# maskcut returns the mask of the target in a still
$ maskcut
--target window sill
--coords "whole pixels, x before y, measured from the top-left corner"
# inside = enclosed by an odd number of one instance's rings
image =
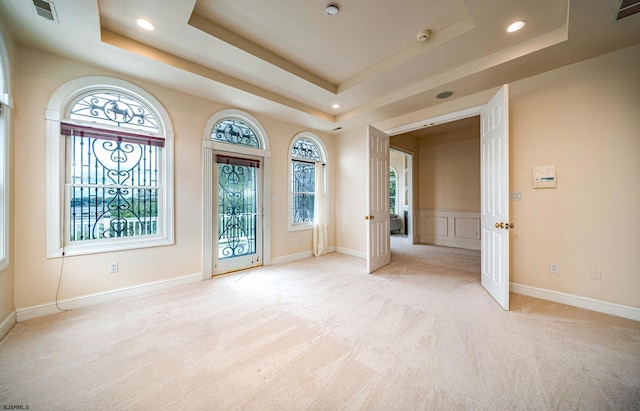
[[[108,240],[102,241],[97,241],[86,244],[78,244],[68,245],[48,255],[47,258],[58,258],[63,257],[94,254],[128,250],[163,246],[174,245],[174,240],[161,237],[152,237],[143,239],[132,239],[112,241]]]
[[[303,231],[312,230],[313,228],[313,224],[297,224],[295,225],[290,225],[288,231],[292,232],[297,231]]]

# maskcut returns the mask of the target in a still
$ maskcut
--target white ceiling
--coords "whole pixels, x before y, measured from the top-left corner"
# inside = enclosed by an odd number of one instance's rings
[[[449,89],[455,93],[448,101],[471,95],[513,81],[640,42],[640,13],[613,23],[617,0],[413,0],[392,1],[372,0],[337,0],[341,12],[333,17],[325,13],[328,0],[280,0],[273,2],[261,0],[54,0],[59,22],[50,22],[37,15],[32,0],[0,0],[0,13],[19,43],[60,54],[218,102],[318,130],[348,129],[383,122],[442,103],[435,95]],[[137,27],[134,20],[138,16],[148,17],[156,24],[157,30],[147,33]],[[517,33],[506,33],[505,26],[517,19],[527,19],[527,26]],[[425,27],[433,32],[428,42],[416,42],[416,34]],[[339,103],[342,108],[332,109],[332,103]]]

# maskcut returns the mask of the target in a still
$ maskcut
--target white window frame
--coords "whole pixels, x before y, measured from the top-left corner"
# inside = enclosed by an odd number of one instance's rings
[[[168,245],[174,244],[173,168],[174,170],[173,143],[174,132],[168,113],[157,99],[140,87],[120,79],[98,76],[91,76],[76,79],[64,84],[54,92],[49,101],[45,115],[46,125],[46,185],[47,193],[46,222],[46,246],[47,258],[53,258],[72,255],[80,255]],[[160,134],[165,140],[165,145],[160,154],[163,193],[159,201],[159,208],[164,212],[158,218],[158,234],[151,236],[128,237],[69,243],[66,231],[65,177],[67,172],[65,163],[66,139],[60,132],[60,125],[62,121],[81,123],[77,120],[69,121],[66,117],[70,105],[78,96],[101,90],[115,91],[133,96],[146,104],[159,121]]]
[[[399,175],[397,170],[394,166],[390,165],[390,171],[392,171],[395,173],[395,177],[396,189],[394,200],[394,209],[395,209],[394,213],[395,215],[399,215],[399,205],[398,198],[399,180]],[[391,184],[391,180],[390,178],[390,182]]]
[[[12,113],[12,103],[10,93],[10,66],[6,46],[1,32],[0,35],[0,162],[0,268],[0,272],[9,267],[10,225],[10,200],[9,196],[10,190],[10,137]]]
[[[327,215],[326,221],[329,221],[328,212],[329,214],[329,194],[327,189],[328,185],[328,164],[327,151],[321,139],[316,135],[306,130],[295,135],[290,144],[288,150],[288,173],[289,181],[287,182],[288,186],[288,230],[292,231],[313,230],[313,221],[302,223],[293,223],[293,189],[292,185],[293,173],[293,163],[294,159],[291,153],[293,147],[296,142],[301,139],[311,140],[319,148],[321,159],[321,163],[324,164],[325,198],[327,206],[325,208]]]
[[[213,201],[215,197],[214,192],[217,188],[218,183],[214,181],[215,153],[227,153],[231,155],[236,154],[261,159],[262,163],[262,222],[263,226],[262,235],[262,266],[271,265],[271,161],[270,141],[267,132],[258,119],[246,112],[236,109],[223,109],[211,116],[205,126],[203,133],[203,158],[202,162],[203,178],[203,264],[203,280],[211,279],[214,274],[217,255],[214,251],[214,241],[212,233],[217,233],[217,219],[215,215],[217,208]],[[252,128],[260,142],[261,148],[252,147],[211,140],[211,133],[216,124],[227,119],[235,119],[243,122]]]

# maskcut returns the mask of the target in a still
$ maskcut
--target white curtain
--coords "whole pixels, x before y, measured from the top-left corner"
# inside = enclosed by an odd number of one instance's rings
[[[315,163],[315,192],[314,215],[313,240],[314,254],[316,257],[327,253],[327,232],[326,209],[324,174],[324,166],[320,163]]]

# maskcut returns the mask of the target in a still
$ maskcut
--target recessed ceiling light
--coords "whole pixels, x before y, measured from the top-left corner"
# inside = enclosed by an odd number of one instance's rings
[[[438,93],[436,97],[439,99],[444,99],[452,96],[453,94],[453,92],[451,91],[445,91],[445,92]]]
[[[140,17],[136,18],[136,23],[137,23],[139,27],[143,28],[145,30],[151,31],[155,30],[155,26],[153,22],[146,18],[145,18]]]
[[[525,26],[526,22],[525,20],[519,20],[509,25],[507,29],[507,32],[515,32],[521,29]]]
[[[338,14],[339,10],[338,6],[335,4],[329,4],[326,8],[326,13],[330,15],[334,15]]]
[[[335,103],[335,104],[332,105],[332,108],[335,109],[339,109],[341,107],[340,104]]]

